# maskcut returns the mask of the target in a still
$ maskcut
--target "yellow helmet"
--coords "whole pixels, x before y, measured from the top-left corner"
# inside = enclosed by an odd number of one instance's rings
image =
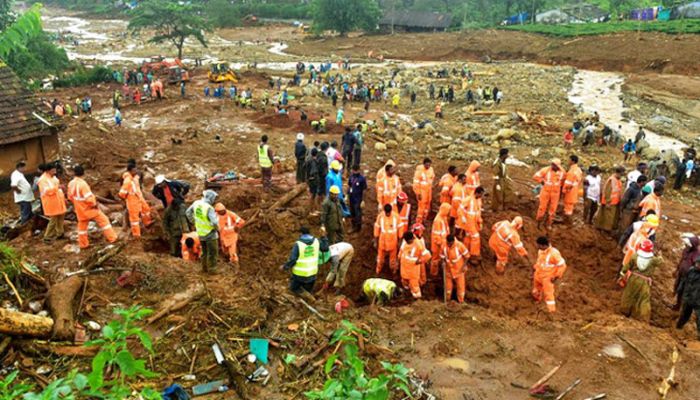
[[[329,190],[331,194],[339,194],[340,192],[340,190],[338,186],[336,185],[332,185],[334,186],[331,186],[330,190]]]
[[[339,170],[341,169],[341,165],[339,161],[337,160],[333,160],[330,165],[331,169],[340,171]]]
[[[659,218],[657,215],[651,214],[653,215],[647,215],[645,219],[647,223],[648,223],[653,227],[657,227],[659,224]]]

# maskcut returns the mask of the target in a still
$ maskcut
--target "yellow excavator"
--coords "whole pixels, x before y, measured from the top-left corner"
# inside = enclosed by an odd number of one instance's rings
[[[230,69],[229,65],[225,63],[216,63],[211,65],[210,70],[208,73],[208,78],[210,82],[217,83],[226,82],[228,81],[234,83],[238,83],[238,78],[234,71]]]

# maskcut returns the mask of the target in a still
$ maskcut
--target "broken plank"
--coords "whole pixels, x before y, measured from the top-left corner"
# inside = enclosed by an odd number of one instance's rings
[[[178,293],[163,302],[158,312],[147,319],[147,324],[151,324],[156,321],[172,312],[179,310],[183,308],[190,303],[202,297],[207,293],[203,285],[199,284],[189,288],[184,292]]]

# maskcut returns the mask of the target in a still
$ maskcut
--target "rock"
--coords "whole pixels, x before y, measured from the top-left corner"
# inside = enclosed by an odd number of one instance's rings
[[[377,151],[383,151],[387,150],[387,146],[385,143],[377,142],[376,144],[375,142],[374,149]]]
[[[620,344],[610,344],[612,345],[608,345],[603,348],[603,354],[613,358],[618,358],[622,359],[626,357],[625,354],[624,350]]]
[[[436,131],[435,129],[431,123],[428,123],[424,125],[424,128],[423,128],[426,133],[432,135],[433,133],[434,135]]]
[[[398,147],[398,142],[395,140],[388,140],[386,143],[386,148],[389,149],[393,149]]]
[[[401,143],[404,145],[413,145],[414,143],[413,139],[409,137],[406,137]]]
[[[94,321],[88,321],[86,324],[87,328],[93,331],[100,331],[101,329],[101,325],[98,323]]]
[[[29,308],[32,312],[37,313],[42,310],[42,307],[41,302],[37,301],[30,301],[28,305]]]

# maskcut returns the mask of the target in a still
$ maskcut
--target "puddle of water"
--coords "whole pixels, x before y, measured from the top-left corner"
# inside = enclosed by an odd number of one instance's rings
[[[570,102],[581,107],[583,111],[591,113],[595,111],[599,113],[601,122],[616,130],[618,126],[622,126],[621,133],[624,137],[634,139],[640,125],[632,120],[626,120],[622,114],[628,110],[621,101],[623,77],[615,73],[578,70],[568,97]],[[646,140],[655,149],[673,151],[681,155],[682,149],[688,146],[676,139],[660,135],[645,128]]]
[[[268,52],[274,54],[282,56],[286,56],[289,57],[290,55],[283,51],[288,48],[288,45],[284,43],[280,42],[281,43],[276,43],[271,47],[268,50]]]

